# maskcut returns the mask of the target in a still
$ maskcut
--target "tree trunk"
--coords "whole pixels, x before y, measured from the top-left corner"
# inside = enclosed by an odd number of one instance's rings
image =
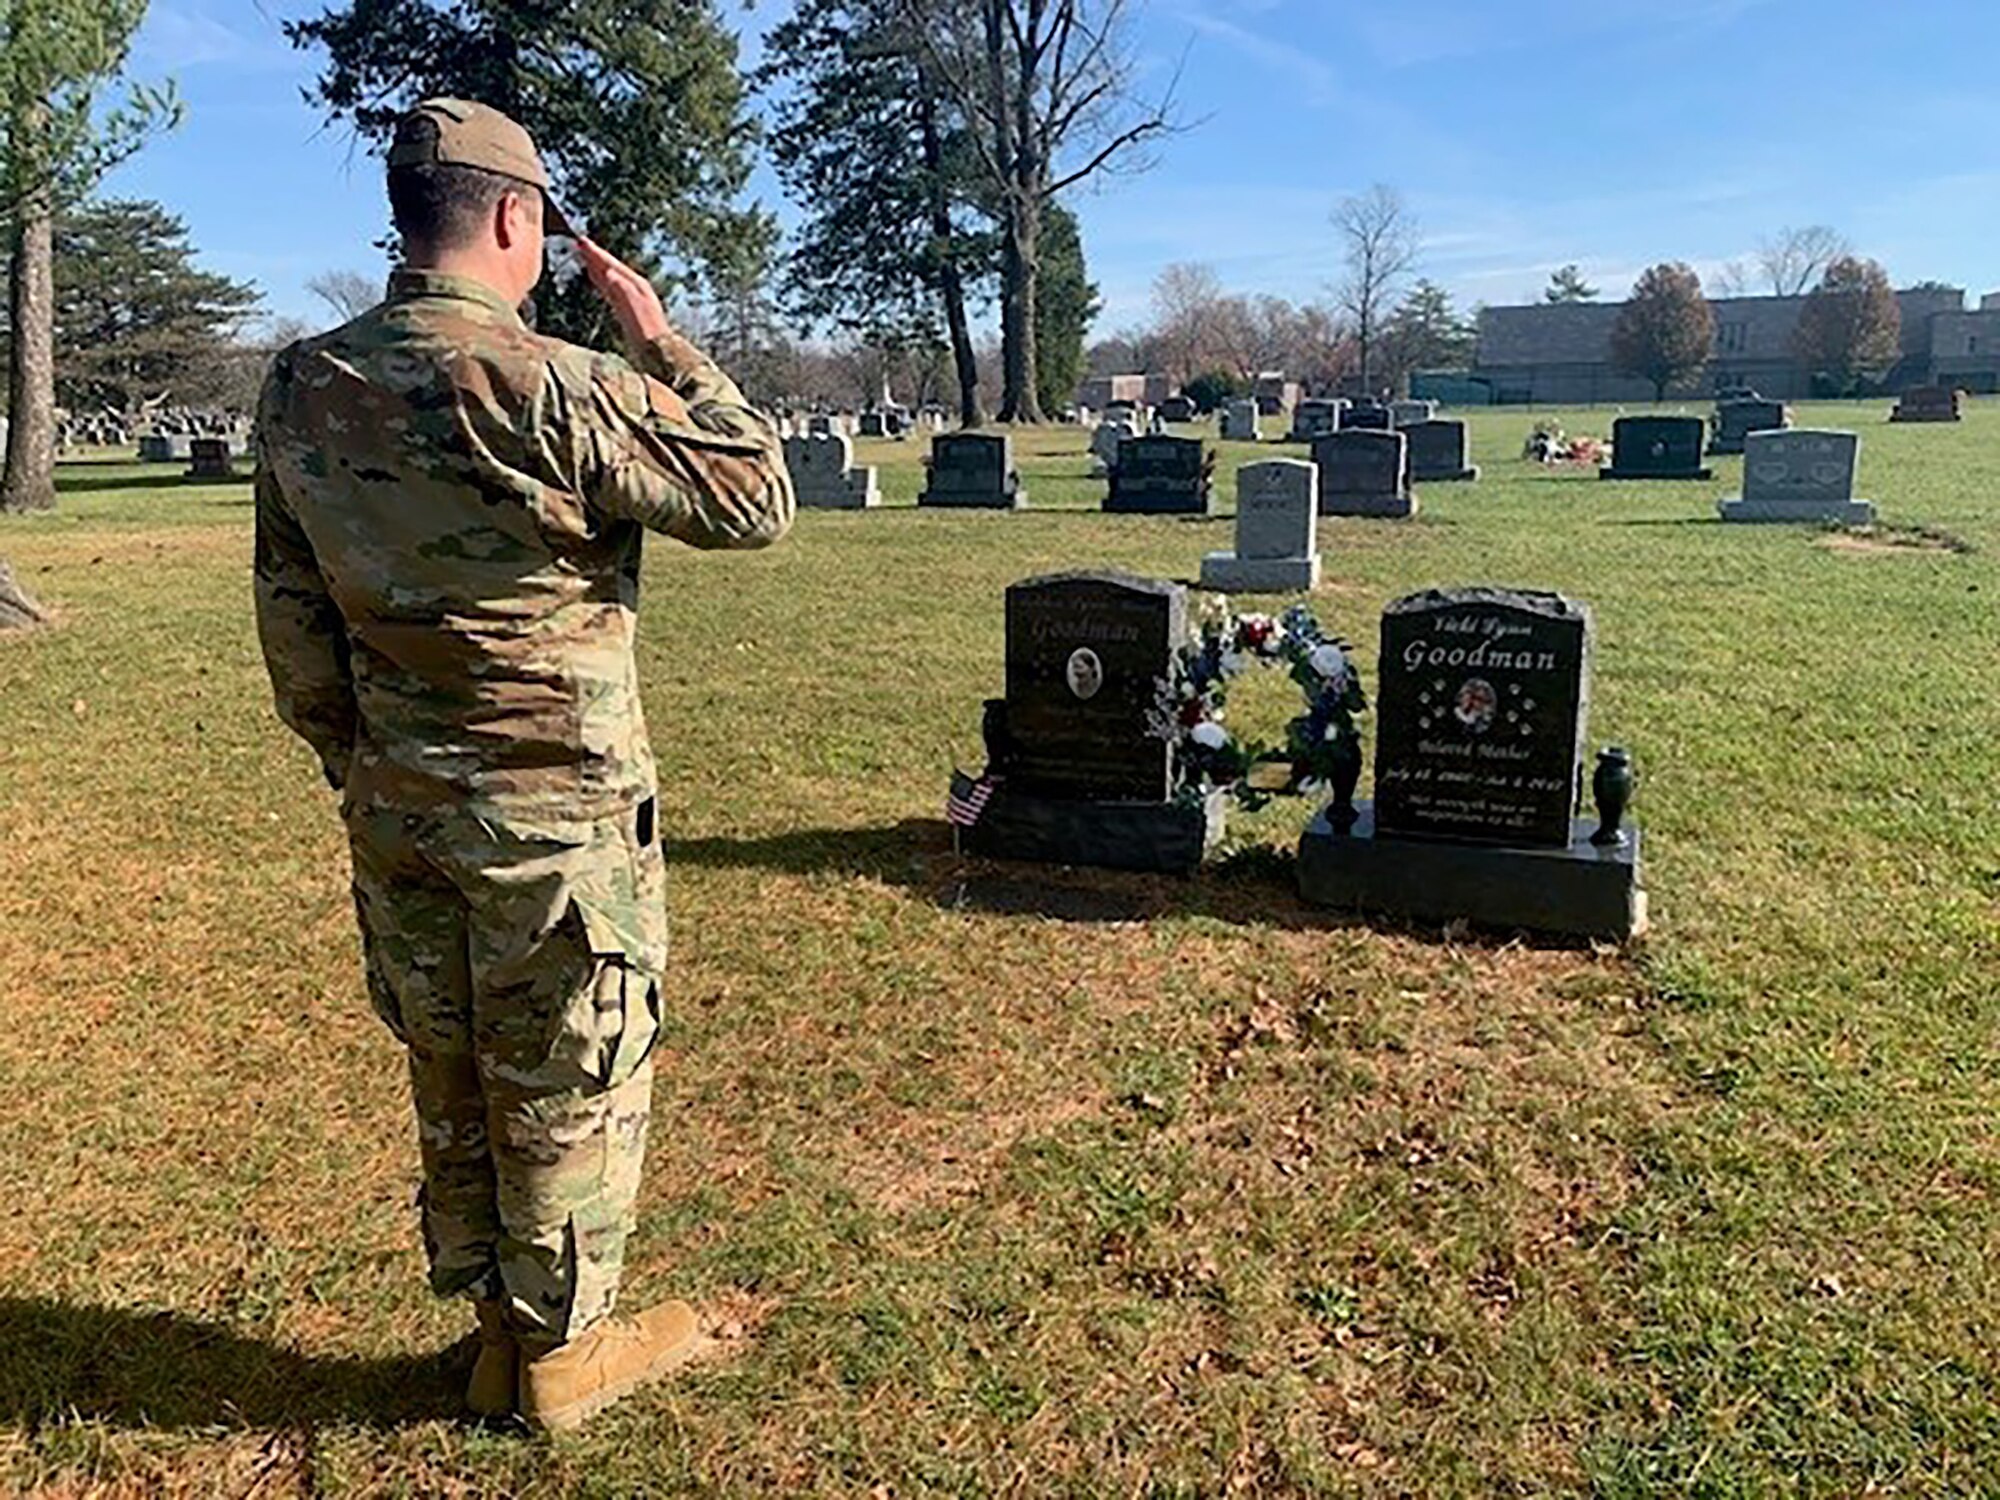
[[[935,103],[926,86],[919,100],[923,160],[929,180],[929,214],[933,237],[939,248],[938,288],[944,307],[959,393],[960,424],[968,430],[985,424],[978,391],[979,368],[969,329],[962,270],[956,253],[958,238],[944,186],[943,152],[936,121]]]
[[[10,568],[4,561],[0,561],[0,631],[12,630],[46,622],[48,618],[46,611],[18,584]]]
[[[1036,335],[1035,314],[1038,268],[1039,198],[1017,193],[1010,207],[1002,248],[1003,309],[1002,314],[1003,376],[1002,422],[1037,423],[1045,420],[1039,404],[1036,376]]]
[[[3,479],[0,483],[0,512],[48,509],[55,505],[54,327],[52,225],[45,188],[25,196],[17,211],[10,261],[10,300],[9,420]]]

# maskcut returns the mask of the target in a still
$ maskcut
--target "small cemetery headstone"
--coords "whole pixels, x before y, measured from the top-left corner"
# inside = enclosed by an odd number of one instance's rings
[[[1312,461],[1319,472],[1319,514],[1323,516],[1352,516],[1403,519],[1415,514],[1418,502],[1409,485],[1405,434],[1388,430],[1343,430],[1317,438],[1312,445]]]
[[[1644,930],[1638,830],[1622,826],[1632,784],[1629,759],[1622,750],[1604,752],[1590,781],[1601,816],[1581,819],[1592,646],[1592,620],[1584,606],[1555,594],[1476,587],[1422,592],[1391,603],[1381,619],[1373,804],[1362,804],[1351,827],[1339,829],[1324,813],[1309,826],[1298,849],[1302,893],[1319,904],[1446,922],[1454,919],[1624,940]]]
[[[1159,413],[1162,420],[1169,423],[1189,423],[1196,419],[1198,413],[1195,401],[1187,396],[1177,395],[1166,399],[1160,404]]]
[[[1704,422],[1696,416],[1636,416],[1619,418],[1613,423],[1612,464],[1599,470],[1601,480],[1705,480],[1712,477],[1712,470],[1702,465]]]
[[[1237,513],[1234,551],[1207,553],[1200,574],[1202,587],[1223,592],[1284,593],[1309,591],[1319,585],[1322,564],[1317,545],[1318,471],[1312,463],[1295,459],[1277,459],[1244,466],[1237,471]]]
[[[194,480],[220,481],[235,478],[231,440],[223,437],[204,436],[191,439],[189,443],[191,463],[184,477]]]
[[[927,483],[917,502],[925,508],[1026,509],[1027,495],[1012,459],[1011,439],[1005,435],[965,432],[935,436],[927,466]]]
[[[189,437],[179,433],[153,432],[141,436],[138,447],[140,461],[149,463],[184,462],[190,460],[192,456]]]
[[[1347,404],[1343,399],[1310,398],[1300,401],[1293,409],[1289,440],[1295,442],[1310,442],[1319,437],[1340,429]]]
[[[889,435],[886,414],[878,410],[863,411],[858,417],[858,435],[863,437],[882,438]]]
[[[1211,502],[1213,459],[1199,438],[1149,434],[1123,440],[1117,448],[1103,509],[1109,513],[1174,514],[1208,514]]]
[[[1173,742],[1159,733],[1160,699],[1189,630],[1186,591],[1180,585],[1113,572],[1074,572],[1024,580],[1008,589],[1006,599],[1006,697],[986,704],[987,769],[977,787],[964,775],[954,776],[952,805],[971,809],[968,818],[953,814],[971,853],[1042,862],[1184,873],[1193,870],[1222,832],[1223,806],[1219,792],[1189,805],[1177,799]]]
[[[1903,391],[1888,420],[1899,423],[1938,422],[1956,422],[1962,420],[1961,392],[1955,388],[1937,385],[1911,387]]]
[[[784,459],[793,481],[797,504],[803,508],[848,510],[873,508],[881,502],[875,467],[853,465],[853,440],[843,433],[805,434],[783,439]]]
[[[1869,525],[1876,519],[1873,503],[1854,497],[1860,438],[1852,432],[1806,429],[1753,432],[1746,443],[1743,494],[1718,501],[1719,518],[1728,522],[1794,522]]]
[[[1468,463],[1468,425],[1461,419],[1429,419],[1397,428],[1408,444],[1409,478],[1412,483],[1473,481],[1479,478],[1479,468]]]
[[[1122,442],[1137,435],[1136,425],[1128,418],[1106,419],[1098,425],[1093,433],[1090,445],[1094,473],[1101,475],[1110,473],[1116,462],[1119,447]]]
[[[811,435],[824,436],[835,435],[839,430],[836,419],[832,414],[816,413],[807,417],[806,432]]]
[[[1342,430],[1390,430],[1394,427],[1393,414],[1389,407],[1376,401],[1363,399],[1356,401],[1347,407],[1342,416],[1341,423]]]
[[[1433,420],[1436,415],[1436,402],[1428,399],[1397,400],[1390,405],[1392,426],[1398,429]]]
[[[1787,428],[1792,420],[1789,410],[1782,402],[1759,399],[1730,400],[1718,403],[1714,430],[1707,450],[1710,455],[1743,453],[1745,440],[1752,432]]]
[[[1225,406],[1221,421],[1221,435],[1224,440],[1256,442],[1261,440],[1260,414],[1258,404],[1252,400],[1233,400]]]

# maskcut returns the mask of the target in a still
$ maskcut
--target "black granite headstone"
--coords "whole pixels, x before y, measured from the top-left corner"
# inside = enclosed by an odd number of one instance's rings
[[[926,486],[917,499],[920,507],[1016,509],[1025,508],[1026,494],[1012,460],[1011,439],[1005,435],[984,433],[939,434],[933,441]]]
[[[1400,432],[1344,429],[1315,439],[1311,449],[1312,462],[1319,471],[1319,514],[1323,516],[1356,516],[1405,518],[1416,509],[1408,481],[1406,436]]]
[[[1702,464],[1705,423],[1696,416],[1636,416],[1618,418],[1613,425],[1613,450],[1611,466],[1598,470],[1601,479],[1666,480],[1707,480],[1713,472]]]
[[[1392,602],[1382,618],[1375,776],[1375,819],[1378,833],[1533,847],[1567,847],[1578,806],[1588,695],[1591,624],[1586,608],[1555,594],[1475,588],[1421,593]]]
[[[1743,454],[1746,437],[1753,432],[1786,428],[1790,423],[1790,414],[1784,403],[1755,397],[1719,402],[1715,409],[1715,424],[1707,451],[1711,454]]]
[[[1341,430],[1390,430],[1394,427],[1393,414],[1388,406],[1368,399],[1355,402],[1344,410],[1341,420]]]
[[[1210,510],[1213,462],[1200,439],[1165,435],[1141,435],[1118,443],[1103,510],[1115,513],[1173,514],[1207,514]]]
[[[1408,447],[1409,479],[1412,483],[1477,480],[1479,472],[1467,459],[1467,425],[1463,420],[1434,418],[1401,425],[1397,429],[1405,436]]]
[[[1006,593],[1006,722],[1009,762],[1002,768],[1010,788],[1056,798],[1165,801],[1174,791],[1172,745],[1151,733],[1160,687],[1172,670],[1173,656],[1187,636],[1186,593],[1180,585],[1113,572],[1080,572],[1033,578],[1011,586]]]

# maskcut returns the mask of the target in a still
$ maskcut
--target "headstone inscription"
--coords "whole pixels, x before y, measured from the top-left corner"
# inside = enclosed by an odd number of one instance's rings
[[[1006,509],[1026,509],[1027,495],[1012,461],[1011,439],[1004,435],[962,432],[935,436],[927,466],[927,484],[918,499],[919,507]]]
[[[1889,420],[1898,423],[1937,422],[1954,422],[1962,420],[1961,392],[1955,388],[1938,385],[1910,387],[1903,392],[1892,411]]]
[[[218,481],[234,479],[236,475],[233,461],[232,440],[224,437],[197,437],[189,440],[190,465],[184,477],[194,480]]]
[[[1586,610],[1557,595],[1462,589],[1409,596],[1389,606],[1382,619],[1375,764],[1376,825],[1379,832],[1544,847],[1568,846],[1580,790],[1579,765],[1586,722],[1590,620]]]
[[[1478,468],[1469,464],[1467,425],[1462,419],[1429,419],[1398,428],[1408,443],[1409,477],[1412,483],[1474,481],[1480,476]]]
[[[793,481],[797,503],[802,508],[850,510],[873,508],[881,503],[876,468],[853,465],[853,440],[843,433],[798,435],[783,440],[784,459]]]
[[[1791,422],[1790,411],[1782,402],[1748,398],[1718,402],[1715,411],[1715,427],[1707,450],[1710,455],[1743,453],[1745,440],[1750,433],[1789,427]]]
[[[1235,551],[1210,553],[1204,557],[1200,575],[1202,587],[1223,592],[1284,593],[1309,591],[1319,585],[1322,567],[1316,540],[1318,470],[1308,461],[1279,458],[1238,468]]]
[[[1173,747],[1148,731],[1161,683],[1171,671],[1173,654],[1188,633],[1185,589],[1173,584],[1110,573],[1071,573],[1031,579],[1008,588],[1006,597],[1007,723],[1010,751],[1009,783],[1047,797],[1164,801],[1173,791]]]
[[[1340,829],[1323,813],[1307,829],[1299,848],[1301,892],[1316,903],[1432,920],[1457,919],[1624,940],[1642,932],[1646,920],[1637,830],[1621,827],[1631,785],[1629,756],[1605,751],[1591,780],[1600,818],[1579,818],[1588,715],[1592,625],[1587,608],[1556,594],[1476,587],[1430,591],[1393,602],[1382,615],[1373,804],[1359,804],[1352,827]]]
[[[1414,515],[1419,505],[1408,480],[1406,435],[1383,430],[1343,430],[1319,437],[1312,445],[1312,461],[1319,472],[1319,514],[1323,516],[1351,516],[1402,519]]]
[[[1718,501],[1718,515],[1726,522],[1794,522],[1869,525],[1875,521],[1874,504],[1854,497],[1860,439],[1855,433],[1812,429],[1791,429],[1752,433],[1746,443],[1743,494]]]
[[[1232,400],[1224,409],[1221,421],[1221,435],[1224,440],[1256,442],[1261,441],[1260,410],[1255,400]]]
[[[1301,401],[1293,409],[1289,440],[1295,442],[1310,442],[1322,435],[1339,430],[1347,404],[1344,399],[1309,398]]]
[[[1150,434],[1126,439],[1119,444],[1109,478],[1109,487],[1102,509],[1108,513],[1167,514],[1208,514],[1211,505],[1213,460],[1200,439]]]
[[[1599,470],[1600,480],[1705,480],[1712,477],[1712,470],[1702,465],[1704,422],[1696,416],[1633,416],[1614,420],[1612,464]]]
[[[1176,584],[1113,572],[1077,572],[1027,579],[1006,591],[1006,697],[986,703],[986,798],[962,833],[967,849],[976,854],[1041,862],[1184,873],[1192,871],[1223,831],[1223,798],[1219,792],[1190,803],[1176,797],[1173,745],[1157,731],[1160,699],[1188,633],[1186,590]],[[953,778],[954,803],[968,801],[975,784],[962,774]]]

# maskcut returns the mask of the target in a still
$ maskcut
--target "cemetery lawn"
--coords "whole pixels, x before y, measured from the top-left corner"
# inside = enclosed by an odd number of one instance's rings
[[[425,1293],[414,1216],[415,1149],[399,1054],[364,1002],[333,802],[270,711],[248,610],[248,485],[194,486],[137,465],[71,464],[56,515],[0,519],[0,553],[61,620],[0,648],[0,1491],[78,1496],[503,1495],[1959,1495],[2000,1491],[2000,495],[2000,405],[1974,401],[1962,426],[1886,426],[1884,404],[1799,408],[1799,422],[1862,431],[1861,487],[1892,529],[1870,539],[1712,522],[1742,460],[1706,484],[1610,484],[1521,462],[1525,413],[1473,414],[1478,485],[1427,485],[1415,523],[1325,521],[1321,618],[1352,636],[1372,684],[1379,607],[1418,587],[1479,581],[1560,589],[1592,604],[1598,627],[1592,738],[1634,748],[1655,932],[1633,955],[1341,921],[1300,908],[1289,884],[1299,805],[1233,820],[1233,851],[1192,883],[960,863],[939,816],[949,765],[975,761],[981,699],[1002,687],[1002,587],[1029,573],[1100,564],[1189,579],[1231,522],[1100,516],[1077,429],[1018,437],[1034,509],[1022,515],[916,512],[919,444],[861,443],[890,505],[876,514],[808,513],[782,549],[717,558],[650,544],[641,661],[670,837],[676,978],[628,1295],[690,1294],[718,1327],[707,1362],[558,1443],[470,1429],[455,1419],[466,1317]],[[1274,674],[1235,706],[1244,727],[1275,731],[1294,701]],[[1568,428],[1608,434],[1611,413],[1573,413]]]

